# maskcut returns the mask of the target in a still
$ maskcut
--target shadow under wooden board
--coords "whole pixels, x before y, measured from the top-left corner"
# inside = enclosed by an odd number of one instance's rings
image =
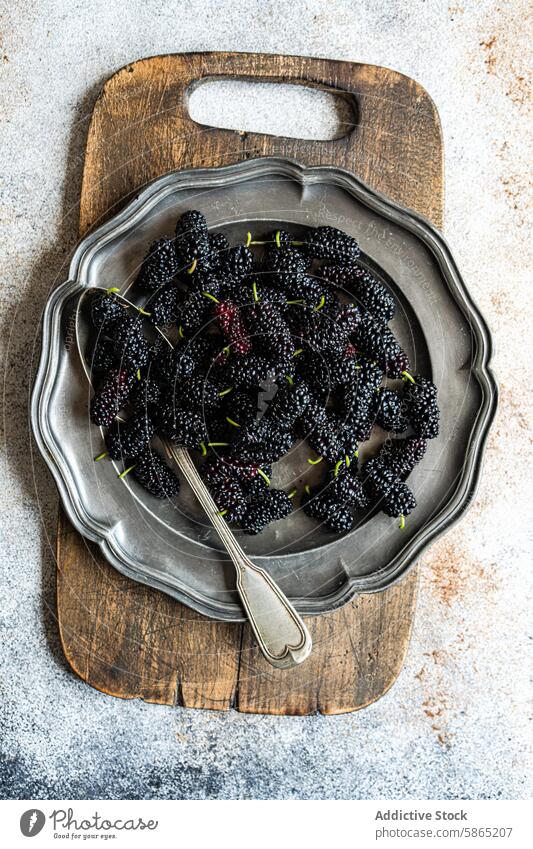
[[[264,155],[288,156],[308,165],[331,164],[347,168],[376,189],[442,225],[443,201],[443,154],[439,118],[432,100],[415,81],[388,69],[355,63],[299,57],[230,53],[164,55],[139,61],[119,71],[107,82],[95,105],[88,137],[80,207],[80,236],[110,217],[145,183],[172,169],[224,165]],[[384,694],[399,675],[407,649],[416,603],[418,571],[415,567],[401,583],[379,594],[360,596],[335,613],[306,620],[314,642],[313,654],[301,667],[286,671],[272,669],[261,657],[248,625],[211,621],[163,594],[125,578],[106,563],[96,547],[77,534],[60,511],[57,550],[57,609],[62,642],[67,660],[84,681],[111,695],[187,707],[274,714],[344,713],[364,707]],[[353,109],[354,124],[347,136],[331,141],[315,141],[250,134],[204,127],[190,120],[187,95],[198,82],[224,78],[309,85],[346,97]]]

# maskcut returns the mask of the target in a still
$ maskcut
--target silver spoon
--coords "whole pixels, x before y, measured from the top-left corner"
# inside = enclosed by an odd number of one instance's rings
[[[187,450],[163,440],[168,455],[177,465],[193,491],[219,536],[236,569],[238,593],[259,646],[264,656],[273,667],[288,669],[301,663],[310,655],[312,647],[311,637],[303,621],[282,591],[266,571],[252,562],[243,550],[228,526],[219,514],[218,509],[196,468]],[[82,301],[86,294],[106,290],[91,286],[80,295],[76,312],[76,341],[82,365],[88,381],[92,383],[80,342],[79,323]],[[115,291],[114,295],[126,305],[137,310],[137,306]],[[159,330],[172,348],[171,341]]]

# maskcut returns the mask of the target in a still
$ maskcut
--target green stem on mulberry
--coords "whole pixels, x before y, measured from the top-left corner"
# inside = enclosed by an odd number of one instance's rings
[[[349,468],[351,463],[349,455],[346,454],[345,456],[345,460],[347,468]]]
[[[120,291],[121,290],[117,287],[110,287],[106,289],[106,294],[119,293]]]
[[[152,313],[145,310],[141,307],[137,306],[135,307],[140,314],[144,316],[149,317],[153,314]]]
[[[106,451],[98,455],[99,456],[94,457],[94,462],[98,462],[105,457],[108,456],[108,452]]]
[[[197,266],[197,262],[198,262],[197,258],[195,258],[192,263],[190,267],[187,269],[187,273],[191,276],[194,272]]]
[[[303,353],[303,350],[305,349],[299,348],[301,349],[297,349],[293,352],[293,356],[295,357],[298,356]]]
[[[182,325],[179,325],[178,330],[178,334],[181,339],[185,338]]]
[[[286,305],[301,305],[305,303],[305,299],[295,299],[293,300],[289,300],[285,301]]]
[[[138,368],[136,374],[137,380],[141,381],[141,373],[140,368]]]
[[[118,475],[118,479],[122,479],[134,469],[137,464],[133,464],[133,465],[124,470],[123,472]]]
[[[230,444],[227,442],[210,442],[206,444],[209,447],[226,447]]]
[[[241,426],[239,423],[230,418],[231,417],[226,416],[226,421],[231,425],[235,427],[240,428]]]
[[[225,355],[225,356],[229,356],[230,354],[230,346],[227,346],[223,348],[222,351]]]
[[[339,473],[340,469],[343,464],[344,461],[342,459],[338,461],[337,462],[334,468],[334,477],[337,477]]]
[[[306,493],[309,497],[311,494],[311,489],[308,483],[304,487],[305,494]]]
[[[324,307],[325,301],[325,295],[322,295],[320,301],[317,306],[314,307],[314,311],[318,311],[322,309]]]
[[[252,243],[252,235],[250,231],[248,231],[246,235],[246,244],[245,242],[247,249]]]
[[[297,488],[295,488],[288,494],[288,498],[291,499],[297,494]]]
[[[226,509],[219,511],[215,514],[221,517],[222,517],[228,513],[228,509],[226,507]]]
[[[402,530],[404,529],[406,524],[404,515],[400,515],[399,520],[399,529]]]
[[[270,479],[262,469],[258,468],[257,470],[257,474],[259,474],[264,480],[268,487],[269,486],[271,482]]]
[[[223,397],[233,391],[233,387],[229,387],[223,390],[218,393],[218,397]]]
[[[207,449],[204,442],[200,442],[199,446],[201,451],[202,456],[206,456],[207,454]]]
[[[260,299],[257,292],[257,283],[253,281],[252,288],[254,300],[257,303]]]
[[[294,385],[294,381],[292,377],[289,375],[285,375],[285,378],[291,387],[292,386]]]
[[[217,304],[221,303],[220,302],[215,296],[208,292],[203,291],[202,294],[204,296],[211,299],[211,300]]]
[[[411,383],[416,385],[416,382],[411,374],[407,371],[402,371],[401,374],[403,380],[411,382]]]
[[[314,460],[310,458],[307,459],[307,463],[312,465],[316,465],[323,461],[323,457],[321,455],[319,458]]]

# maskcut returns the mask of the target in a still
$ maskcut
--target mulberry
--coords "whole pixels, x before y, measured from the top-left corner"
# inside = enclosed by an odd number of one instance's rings
[[[345,465],[336,476],[332,476],[331,481],[327,486],[325,490],[327,494],[332,500],[336,502],[352,508],[360,508],[368,505],[368,498],[361,482],[353,470],[355,463],[354,461],[348,469]]]
[[[321,522],[329,530],[336,533],[345,533],[353,527],[354,519],[352,512],[344,505],[335,501],[326,494],[310,495],[303,504],[303,509],[306,514],[312,518]]]
[[[347,234],[336,228],[328,226],[323,226],[309,230],[305,239],[305,243],[310,254],[315,257],[321,259],[326,259],[336,263],[345,264],[349,264],[355,262],[360,254],[360,249],[356,240]]]
[[[231,302],[226,301],[216,305],[215,311],[215,315],[227,343],[233,352],[240,355],[245,355],[251,350],[251,343],[239,313],[239,309]]]
[[[190,345],[185,350],[180,346],[173,350],[169,348],[165,343],[164,349],[157,359],[154,360],[151,366],[150,373],[159,383],[166,384],[173,387],[177,382],[190,375],[196,370],[197,365],[193,357],[189,355]]]
[[[146,366],[150,356],[150,348],[143,332],[143,322],[140,316],[131,316],[124,314],[120,320],[113,324],[113,340],[115,355],[122,366],[135,371]]]
[[[265,434],[265,441],[253,441],[247,433],[232,443],[231,450],[231,455],[235,460],[239,460],[248,464],[260,466],[278,461],[282,457],[290,450],[295,440],[293,434],[287,431],[281,431],[271,427]]]
[[[376,391],[377,387],[381,381],[382,373],[379,367],[364,362],[360,367],[356,383],[346,386],[341,397],[341,410],[346,423],[350,425],[358,441],[363,442],[369,438],[376,416],[378,404],[378,399]]]
[[[290,515],[293,509],[293,505],[291,500],[287,494],[282,490],[271,489],[269,492],[269,497],[273,519],[271,520],[276,521],[285,518]]]
[[[99,338],[92,354],[89,359],[89,365],[93,373],[97,373],[104,374],[109,372],[113,367],[116,361],[113,343],[110,339]]]
[[[105,442],[110,458],[116,460],[123,458],[135,458],[144,453],[154,433],[154,426],[147,414],[143,411],[138,411],[125,423],[115,423],[107,433],[105,438]]]
[[[423,439],[410,437],[406,439],[393,441],[390,447],[385,444],[380,453],[379,458],[384,464],[388,468],[399,478],[405,480],[424,456],[427,448],[427,442]]]
[[[150,321],[155,325],[165,327],[176,322],[178,315],[178,311],[181,295],[179,289],[174,285],[167,285],[158,291],[154,297],[147,306],[150,312]]]
[[[176,475],[166,464],[159,454],[152,449],[148,449],[142,456],[137,459],[133,472],[135,479],[152,495],[157,498],[170,498],[178,494],[180,489],[180,483],[179,479]]]
[[[304,438],[317,428],[322,427],[327,424],[327,416],[325,408],[316,398],[313,394],[311,394],[308,403],[299,420],[299,429],[301,434]]]
[[[361,320],[361,312],[359,308],[353,304],[343,304],[336,319],[342,327],[343,331],[349,336],[355,332]]]
[[[198,330],[207,323],[213,303],[210,299],[203,295],[201,291],[191,291],[178,307],[176,321],[181,329],[191,333]]]
[[[279,490],[266,490],[262,496],[252,501],[248,506],[242,520],[241,525],[245,533],[253,535],[260,533],[270,523],[286,517],[292,512],[292,504],[286,493]]]
[[[409,360],[406,354],[402,349],[390,329],[377,321],[367,312],[362,318],[353,337],[356,346],[369,358],[376,361],[384,371],[388,377],[395,379],[401,377],[403,372],[410,370]]]
[[[229,247],[229,243],[224,234],[220,233],[209,234],[208,240],[209,254],[209,267],[214,270],[219,271],[224,267],[225,254]]]
[[[409,515],[414,510],[417,505],[416,499],[406,483],[397,479],[389,491],[385,495],[381,507],[384,513],[389,516],[396,518]]]
[[[303,382],[294,387],[288,386],[280,388],[271,402],[269,407],[264,417],[264,421],[271,422],[277,427],[282,430],[289,430],[293,425],[295,421],[303,415],[308,404],[311,398],[309,387]]]
[[[320,303],[322,309],[328,301],[328,306],[334,296],[317,280],[309,276],[304,275],[297,278],[289,278],[285,283],[287,295],[287,300],[303,300],[308,307],[316,308]]]
[[[211,494],[219,510],[223,513],[226,520],[231,523],[239,522],[244,516],[247,509],[247,505],[244,493],[237,480],[228,477],[219,482],[211,487]]]
[[[438,436],[440,412],[437,403],[437,387],[428,379],[414,375],[415,384],[408,384],[406,396],[409,412],[410,423],[416,436],[426,439],[432,439]]]
[[[270,364],[265,358],[251,352],[246,358],[231,358],[227,366],[227,370],[228,384],[242,389],[250,389],[259,387],[267,381],[268,377],[272,372]]]
[[[253,254],[249,247],[242,245],[238,245],[227,250],[224,262],[224,272],[235,278],[239,279],[244,277],[251,273],[253,265]]]
[[[92,422],[97,425],[106,427],[110,425],[119,411],[125,404],[136,381],[135,375],[123,369],[116,369],[109,373],[93,397],[90,406],[90,417]]]
[[[204,377],[200,376],[193,376],[176,385],[176,395],[179,405],[186,409],[191,409],[198,411],[215,407],[220,401],[218,390],[216,386]]]
[[[408,422],[404,412],[404,402],[402,396],[393,390],[383,388],[378,391],[378,405],[376,419],[378,425],[387,431],[400,433],[406,430]]]
[[[136,280],[136,284],[142,288],[149,291],[155,291],[160,287],[170,282],[177,273],[179,266],[173,243],[168,238],[164,237],[152,243],[148,252],[141,266],[141,268]]]
[[[210,250],[208,232],[205,217],[200,211],[192,210],[183,214],[178,221],[176,227],[176,237],[175,248],[179,266],[183,269],[191,266],[196,261],[203,264],[209,259]]]
[[[380,508],[388,515],[393,517],[406,516],[416,507],[416,499],[407,485],[397,477],[392,469],[381,466],[378,460],[370,460],[363,466],[364,485],[371,497],[378,500]]]
[[[125,306],[117,299],[113,293],[94,293],[91,299],[91,319],[94,326],[97,330],[103,330],[108,333],[111,332],[114,322],[122,318],[125,313]]]
[[[306,343],[313,352],[330,351],[341,353],[345,351],[349,341],[348,336],[342,326],[334,321],[325,314],[315,313],[307,317],[304,327],[304,334]]]
[[[258,412],[257,397],[240,391],[234,391],[224,397],[223,415],[237,422],[238,425],[245,430],[254,424],[258,416]]]
[[[395,313],[395,300],[383,284],[378,281],[371,273],[360,267],[325,266],[320,269],[320,276],[356,299],[358,303],[371,314],[374,319],[384,324],[388,323],[393,317]]]
[[[159,411],[159,425],[163,434],[169,438],[172,442],[187,448],[196,448],[202,442],[206,440],[206,429],[201,417],[196,413],[189,410],[182,409],[176,406],[173,398],[168,398]]]
[[[141,409],[146,410],[158,404],[162,394],[161,389],[157,382],[154,379],[147,377],[136,384],[133,394],[133,398],[135,405]]]
[[[330,463],[334,464],[340,459],[344,459],[345,454],[343,434],[328,417],[325,423],[317,427],[308,437],[308,441],[310,446],[319,456],[324,458]]]

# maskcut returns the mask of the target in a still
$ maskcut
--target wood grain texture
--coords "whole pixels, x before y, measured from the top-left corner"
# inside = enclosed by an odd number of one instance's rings
[[[94,108],[87,145],[80,209],[80,235],[114,214],[142,185],[172,169],[228,164],[263,155],[289,156],[305,164],[333,164],[348,168],[379,191],[442,225],[443,199],[442,144],[439,119],[430,97],[415,81],[381,67],[300,57],[228,53],[166,55],[138,61],[115,74],[106,84]],[[272,670],[259,654],[248,626],[210,621],[163,594],[122,577],[103,560],[96,547],[81,538],[59,512],[57,601],[61,638],[68,661],[81,678],[102,691],[117,696],[191,707],[275,714],[341,713],[364,707],[386,693],[400,672],[408,643],[416,604],[417,572],[416,568],[399,584],[380,594],[360,597],[331,615],[306,619],[314,641],[313,656],[295,671]],[[188,93],[206,79],[235,78],[287,82],[332,90],[351,102],[355,124],[344,138],[320,142],[240,133],[201,126],[190,120],[187,107]]]

